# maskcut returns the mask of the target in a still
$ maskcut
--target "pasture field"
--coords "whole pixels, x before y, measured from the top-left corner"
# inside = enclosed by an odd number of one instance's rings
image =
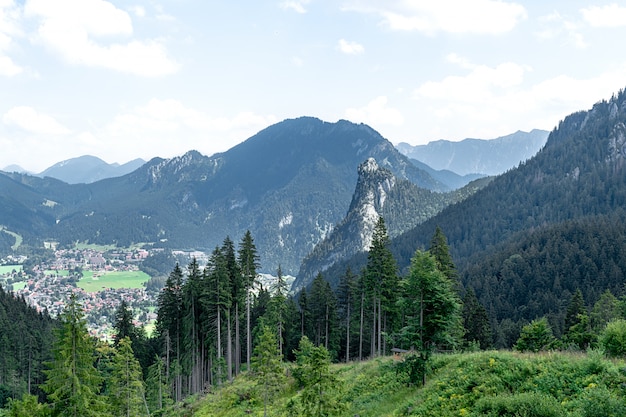
[[[1,265],[0,268],[0,275],[2,275],[10,273],[14,270],[18,271],[18,272],[22,270],[22,266],[20,265]]]
[[[97,292],[107,288],[117,289],[122,288],[142,288],[144,283],[148,281],[151,278],[145,272],[139,271],[120,271],[97,273],[94,274],[93,271],[83,271],[83,278],[76,284],[81,288],[82,288],[87,292]]]
[[[69,276],[69,271],[67,270],[46,270],[44,271],[45,275],[52,275],[65,276]]]
[[[13,291],[17,291],[22,290],[25,286],[26,288],[27,282],[25,281],[22,281],[18,282],[12,283]]]

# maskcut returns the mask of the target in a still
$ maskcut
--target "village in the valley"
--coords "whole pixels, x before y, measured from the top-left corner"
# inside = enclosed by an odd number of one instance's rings
[[[156,306],[158,291],[146,289],[146,284],[151,277],[139,269],[139,263],[149,256],[150,252],[144,249],[110,250],[87,249],[63,249],[55,250],[53,258],[37,264],[25,271],[23,265],[27,258],[23,256],[0,259],[0,285],[5,289],[11,290],[19,297],[23,297],[28,304],[53,316],[57,316],[63,309],[71,293],[76,294],[84,309],[89,329],[92,335],[102,338],[109,338],[115,314],[123,299],[134,310],[135,325],[144,327],[149,331],[156,318]],[[104,279],[105,276],[116,276],[126,277],[126,279],[112,284],[110,279]]]

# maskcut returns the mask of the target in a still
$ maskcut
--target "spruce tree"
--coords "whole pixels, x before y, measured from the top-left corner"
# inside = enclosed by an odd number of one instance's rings
[[[251,320],[252,290],[257,278],[257,271],[260,267],[260,261],[254,241],[249,230],[247,230],[240,244],[238,254],[238,261],[244,284],[246,303],[246,360],[248,368],[250,368],[252,345],[252,337],[251,333],[252,325]]]
[[[227,363],[229,380],[232,380],[233,374],[236,375],[239,373],[241,361],[240,327],[240,309],[244,298],[245,288],[245,284],[238,265],[233,241],[228,237],[226,237],[221,248],[222,255],[223,255],[231,291],[232,310],[227,312],[227,330],[228,334],[227,359]],[[234,311],[234,317],[231,315]]]
[[[486,310],[476,296],[474,290],[470,287],[466,292],[462,305],[463,326],[465,330],[464,335],[465,342],[476,342],[481,349],[489,349],[492,345],[492,333],[489,318]]]
[[[350,359],[351,333],[351,323],[354,306],[355,290],[357,278],[351,271],[352,270],[348,267],[345,273],[341,276],[337,291],[338,307],[341,315],[341,319],[345,326],[345,360],[347,363]]]
[[[94,365],[95,359],[95,345],[88,333],[82,307],[73,293],[60,316],[61,327],[57,330],[53,348],[54,358],[46,372],[47,380],[42,389],[48,394],[48,398],[52,403],[52,416],[67,417],[97,417],[105,415],[106,404],[99,395],[102,378]]]
[[[411,261],[410,271],[405,283],[405,289],[402,306],[406,322],[399,335],[404,347],[417,349],[419,356],[414,364],[423,370],[423,366],[429,359],[433,351],[440,346],[454,346],[457,342],[458,329],[461,325],[461,303],[454,288],[454,283],[442,272],[438,269],[436,259],[430,253],[417,250]],[[425,375],[422,371],[418,373],[410,372],[414,375],[421,374],[423,384],[425,380]]]
[[[428,251],[430,253],[436,258],[438,269],[445,274],[447,278],[455,282],[458,278],[456,267],[452,259],[446,237],[441,228],[437,226],[434,234],[431,239]]]
[[[368,259],[365,271],[365,282],[372,313],[371,342],[371,355],[378,356],[383,353],[382,336],[383,332],[388,332],[395,322],[396,316],[397,297],[399,284],[396,262],[389,248],[389,239],[384,219],[380,216],[374,229],[371,245],[368,254]]]
[[[340,399],[343,386],[341,382],[330,368],[330,354],[324,346],[315,346],[304,336],[300,342],[299,348],[296,352],[296,369],[294,369],[294,375],[302,387],[300,398],[304,416],[308,417],[341,415],[345,406]]]
[[[182,400],[182,376],[180,369],[182,346],[182,300],[183,272],[178,263],[167,278],[166,283],[158,298],[157,318],[156,329],[158,334],[163,341],[164,345],[166,372],[167,377],[172,383],[174,397],[176,401]],[[173,359],[170,357],[173,352]]]
[[[109,405],[114,417],[137,417],[149,415],[146,408],[144,384],[142,378],[141,368],[133,353],[130,338],[125,337],[118,341],[118,345],[113,358],[113,367],[110,379],[107,383],[109,390]]]
[[[267,326],[263,326],[258,343],[254,350],[254,356],[252,364],[252,371],[258,387],[262,392],[264,408],[264,416],[267,417],[267,408],[274,395],[279,391],[285,380],[285,377],[282,365],[282,355],[277,342],[277,335],[271,327]]]

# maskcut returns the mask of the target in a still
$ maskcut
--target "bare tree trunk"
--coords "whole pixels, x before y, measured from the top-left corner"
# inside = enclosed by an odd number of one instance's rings
[[[329,341],[329,306],[327,303],[326,307],[325,322],[325,348],[328,349]]]
[[[246,331],[247,333],[246,337],[247,351],[246,349],[247,357],[247,369],[249,372],[251,365],[251,305],[250,294],[250,290],[248,287],[247,292],[246,305],[247,303],[246,310],[246,327],[247,327]]]
[[[235,307],[235,375],[238,375],[240,373],[241,355],[240,332],[239,304],[240,303],[236,302]]]
[[[360,318],[359,339],[359,361],[362,361],[363,342],[364,320],[364,297],[365,295],[363,291],[361,295],[360,314]]]
[[[227,313],[227,366],[228,378],[231,382],[233,378],[233,373],[232,364],[233,360],[232,355],[232,336],[231,327],[230,308]]]
[[[382,322],[381,324],[382,317],[381,304],[381,300],[379,297],[378,302],[378,325],[377,346],[378,344],[377,356],[381,357],[381,348],[382,342],[381,344],[382,334]]]
[[[346,363],[350,362],[349,361],[350,355],[350,319],[351,307],[349,302],[348,301],[347,308],[346,329]]]

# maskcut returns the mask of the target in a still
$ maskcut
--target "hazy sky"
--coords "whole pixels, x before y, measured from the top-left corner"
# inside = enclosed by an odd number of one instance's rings
[[[436,139],[493,138],[520,130],[551,129],[567,114],[584,109],[626,87],[626,1],[375,0],[222,0],[0,0],[0,169],[14,163],[37,173],[56,162],[90,153],[107,161],[123,163],[135,158],[172,157],[194,149],[206,155],[224,151],[266,127],[287,118],[313,116],[332,123],[340,119],[366,123],[394,143],[422,144]]]

